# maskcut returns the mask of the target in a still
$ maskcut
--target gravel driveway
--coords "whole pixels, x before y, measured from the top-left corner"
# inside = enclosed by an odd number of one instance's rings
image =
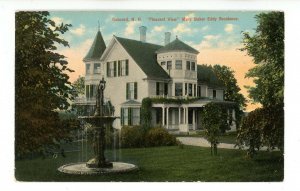
[[[181,144],[195,146],[209,147],[211,146],[209,142],[205,139],[200,137],[177,137],[177,139],[181,142],[183,143]],[[234,149],[238,149],[238,147],[234,148],[234,144],[220,143],[219,145],[218,143],[218,148]]]

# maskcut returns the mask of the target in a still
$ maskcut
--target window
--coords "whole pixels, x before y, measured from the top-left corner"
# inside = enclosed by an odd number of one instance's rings
[[[161,66],[163,66],[167,63],[164,61],[162,63],[161,61]]]
[[[140,123],[140,108],[121,108],[121,123],[122,127],[124,125],[139,125]]]
[[[113,63],[113,76],[116,77],[117,75],[117,63],[115,60]]]
[[[90,93],[89,88],[91,86],[87,85],[85,87],[85,92],[86,90],[85,95],[88,100],[90,97],[89,91]]]
[[[137,82],[130,82],[132,83],[127,83],[126,86],[126,99],[128,100],[137,99]]]
[[[100,74],[101,72],[100,63],[94,63],[94,74]]]
[[[186,70],[190,70],[190,61],[187,61],[186,64]]]
[[[181,83],[175,83],[175,96],[182,96],[183,84]]]
[[[164,95],[168,95],[168,83],[164,83]]]
[[[196,87],[198,88],[197,95],[197,97],[201,97],[201,86]]]
[[[192,87],[193,89],[192,85],[193,84],[188,84],[188,96],[192,96]]]
[[[191,70],[194,71],[195,71],[195,62],[191,62]]]
[[[96,96],[97,89],[96,91],[97,85],[92,85],[92,84],[90,85],[86,85],[85,88],[85,95],[87,99],[95,98]]]
[[[128,60],[120,60],[122,61],[118,61],[118,76],[128,76]]]
[[[140,108],[131,108],[132,110],[132,117],[131,115],[132,121],[131,119],[132,125],[139,125],[140,123]]]
[[[116,77],[117,75],[117,61],[113,61],[111,62],[107,62],[107,77]]]
[[[216,90],[213,90],[213,97],[215,100],[216,96]]]
[[[172,69],[172,61],[167,61],[167,68],[168,70]]]
[[[188,94],[188,90],[187,89],[188,85],[189,84],[185,83],[185,90],[184,95],[187,95]]]
[[[86,74],[90,74],[90,64],[86,64]]]
[[[160,85],[159,87],[160,83],[158,82],[156,82],[156,95],[160,95]]]
[[[179,70],[183,69],[182,68],[182,60],[176,60],[175,64],[175,68]]]
[[[197,94],[196,89],[196,84],[194,84],[194,95],[192,95],[196,97],[196,92]]]

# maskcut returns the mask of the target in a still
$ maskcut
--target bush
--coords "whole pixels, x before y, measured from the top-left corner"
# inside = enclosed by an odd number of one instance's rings
[[[168,133],[169,132],[165,129],[160,127],[154,127],[156,128],[151,128],[146,134],[145,139],[145,143],[147,147],[164,146],[170,146],[177,145],[177,141],[175,137],[175,136],[172,135]]]
[[[137,148],[146,146],[144,144],[144,140],[145,134],[141,126],[133,126],[131,127],[127,126],[123,126],[121,132],[121,146],[124,148],[132,148],[137,147]]]

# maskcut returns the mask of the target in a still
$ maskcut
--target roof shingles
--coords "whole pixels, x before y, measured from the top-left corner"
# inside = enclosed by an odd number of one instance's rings
[[[140,67],[144,72],[147,76],[149,78],[170,79],[170,77],[164,69],[160,67],[158,63],[157,62],[155,51],[156,51],[163,46],[139,41],[135,40],[118,37],[115,37],[119,43],[123,46],[128,53]]]

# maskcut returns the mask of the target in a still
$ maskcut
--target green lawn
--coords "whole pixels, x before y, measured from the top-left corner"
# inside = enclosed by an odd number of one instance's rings
[[[68,153],[66,158],[59,157],[55,159],[49,158],[43,159],[21,160],[16,161],[16,168],[15,175],[17,180],[22,181],[129,181],[191,181],[283,181],[283,164],[279,152],[261,152],[254,160],[246,159],[243,151],[235,150],[219,149],[219,156],[211,156],[209,148],[196,147],[190,146],[185,146],[181,148],[174,146],[172,147],[142,148],[138,149],[122,149],[121,154],[122,161],[133,163],[139,166],[140,170],[133,172],[120,174],[91,176],[73,175],[69,175],[58,172],[57,168],[64,164],[77,161],[78,156],[78,152]],[[111,159],[112,153],[108,151],[107,156]]]

